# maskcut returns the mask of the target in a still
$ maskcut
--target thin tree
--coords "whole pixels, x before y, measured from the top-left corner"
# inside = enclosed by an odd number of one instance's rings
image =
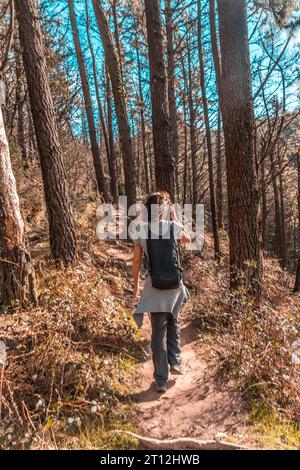
[[[297,176],[298,196],[298,228],[300,234],[300,151],[297,156]],[[295,282],[294,288],[294,292],[300,292],[300,257],[299,255],[297,266]]]
[[[198,16],[198,49],[200,69],[200,79],[203,109],[204,115],[206,139],[208,162],[209,178],[210,198],[211,214],[214,245],[215,260],[220,261],[220,241],[217,214],[215,190],[213,162],[213,154],[211,134],[209,115],[208,105],[206,92],[205,73],[203,54],[202,37],[202,33],[203,27],[202,23],[201,0],[197,0]]]
[[[217,209],[218,223],[219,229],[223,227],[223,194],[222,161],[221,138],[221,115],[219,107],[218,110],[218,125],[217,129],[216,150],[216,162],[217,166],[216,187],[216,193]]]
[[[255,162],[255,126],[252,94],[250,60],[247,21],[247,9],[245,0],[218,0],[222,76],[220,101],[223,120],[227,174],[230,257],[231,279],[231,286],[235,289],[244,285],[249,293],[259,300],[261,291],[262,261],[260,246],[258,216],[259,200],[257,176]]]
[[[118,200],[118,192],[116,160],[115,156],[115,152],[111,152],[107,127],[102,104],[100,95],[100,91],[97,73],[96,59],[91,37],[90,30],[90,24],[88,4],[88,0],[85,0],[86,18],[87,23],[86,25],[87,37],[92,60],[92,67],[95,87],[95,91],[98,107],[100,120],[102,131],[107,157],[110,176],[110,188],[114,203],[117,204]]]
[[[77,60],[81,81],[87,119],[93,160],[97,182],[98,190],[103,196],[105,201],[108,202],[110,198],[107,188],[106,179],[103,167],[98,143],[92,103],[90,87],[87,74],[84,57],[80,42],[73,0],[68,0],[69,13],[72,29],[73,38],[74,42]]]
[[[170,135],[170,127],[168,109],[167,80],[166,69],[164,59],[163,34],[160,0],[145,0],[146,23],[147,27],[150,73],[152,112],[153,138],[155,161],[155,170],[156,182],[158,189],[169,191],[172,196],[175,197],[175,169],[171,146]]]
[[[105,54],[106,63],[108,68],[112,87],[118,124],[123,161],[125,181],[125,189],[128,200],[128,204],[130,205],[136,202],[136,174],[133,148],[129,122],[127,111],[124,87],[118,56],[113,40],[107,18],[100,1],[98,0],[93,0],[93,6],[103,46]]]
[[[17,118],[18,142],[20,149],[20,154],[22,166],[26,171],[29,167],[29,151],[26,137],[25,132],[25,116],[24,109],[26,94],[24,91],[24,86],[22,74],[22,62],[21,53],[18,47],[15,52],[16,72],[16,96]]]
[[[142,81],[142,70],[140,54],[138,39],[138,21],[137,19],[136,30],[136,51],[138,70],[138,79],[139,101],[140,114],[141,126],[142,138],[143,160],[144,165],[145,185],[146,193],[149,194],[150,190],[148,163],[148,156],[146,142],[146,127],[145,122],[144,97]]]
[[[198,201],[198,185],[197,176],[198,172],[197,163],[197,151],[196,128],[196,112],[194,104],[193,95],[193,82],[192,71],[191,58],[190,35],[187,31],[186,41],[187,51],[187,73],[188,83],[187,90],[188,96],[189,118],[190,140],[191,154],[192,176],[191,174],[192,183],[190,186],[192,190],[192,201],[194,209],[194,215],[195,213],[195,208]]]
[[[171,146],[173,158],[175,166],[177,192],[178,192],[179,162],[179,151],[178,120],[176,103],[175,84],[175,61],[174,38],[173,11],[172,4],[172,0],[166,0],[165,5],[166,28],[167,46],[167,51],[168,63],[167,67],[168,89],[168,100],[169,108],[168,108],[171,130]]]
[[[53,258],[67,264],[73,261],[76,255],[76,244],[73,217],[69,199],[66,176],[63,161],[62,152],[59,140],[56,119],[53,102],[48,82],[47,71],[41,28],[39,22],[36,0],[15,0],[19,27],[19,36],[21,45],[23,49],[23,60],[25,69],[38,149],[41,165],[44,187],[44,192],[48,216],[51,253]]]

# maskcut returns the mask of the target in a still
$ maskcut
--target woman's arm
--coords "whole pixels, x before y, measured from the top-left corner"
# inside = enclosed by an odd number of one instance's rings
[[[139,276],[142,262],[142,248],[139,244],[134,246],[133,257],[132,266],[132,270],[134,285],[134,289],[133,293],[135,297],[138,297],[140,292]]]
[[[181,243],[184,244],[190,243],[191,241],[190,235],[184,230],[182,230],[179,236],[179,238],[178,238]]]
[[[179,234],[178,237],[178,242],[179,240],[182,244],[186,244],[191,242],[191,239],[189,234],[183,229],[182,229]],[[170,210],[170,220],[181,225],[177,217],[177,216],[174,205],[171,205]]]

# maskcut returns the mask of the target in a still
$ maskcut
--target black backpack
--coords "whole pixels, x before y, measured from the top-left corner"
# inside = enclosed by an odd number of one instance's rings
[[[148,230],[147,246],[148,256],[148,267],[153,287],[162,290],[179,288],[182,276],[182,270],[180,264],[178,243],[174,236],[174,225],[171,221],[170,226],[170,238],[163,238],[161,231],[161,224],[159,224],[159,229],[160,227],[158,238],[154,238],[149,226]]]

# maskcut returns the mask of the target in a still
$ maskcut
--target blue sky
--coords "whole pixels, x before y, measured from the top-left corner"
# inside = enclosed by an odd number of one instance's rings
[[[74,74],[78,74],[71,29],[69,22],[67,4],[66,0],[53,1],[48,0],[47,7],[53,18],[53,25],[58,19],[60,23],[59,27],[62,34],[67,30],[66,38],[66,46],[70,53],[68,67]],[[137,94],[137,71],[135,51],[133,47],[134,36],[130,32],[131,20],[122,18],[122,10],[119,8],[120,20],[125,28],[129,26],[129,31],[124,35],[121,27],[121,33],[126,60],[130,63],[126,65],[126,84],[129,97]],[[263,43],[259,40],[263,28],[258,28],[252,38],[252,33],[257,17],[249,19],[249,36],[251,36],[250,49],[253,72],[253,95],[260,85],[257,72],[257,64],[261,61],[261,69],[262,81],[272,63],[272,59],[268,58],[263,59]],[[300,29],[293,36],[285,52],[283,62],[289,65],[285,68],[285,80],[287,84],[294,79],[297,72],[299,78],[299,64],[294,60],[289,62],[290,58],[299,51],[300,35]],[[215,97],[214,72],[210,72],[212,61],[209,39],[209,27],[207,22],[204,33],[204,51],[206,55],[206,61],[207,73],[210,77],[207,87],[212,99],[212,121],[216,120],[217,103],[213,104]],[[91,72],[91,60],[88,48],[85,27],[85,8],[83,0],[74,1],[81,42],[85,55],[88,71]],[[100,84],[103,76],[103,54],[101,42],[93,12],[92,2],[89,0],[89,9],[91,21],[91,32],[98,65],[98,77]],[[281,74],[279,68],[275,67],[270,79],[266,83],[270,104],[274,96],[281,100],[283,95]],[[145,52],[142,45],[143,75],[143,86],[147,117],[150,121],[151,115],[149,84],[149,74]],[[287,110],[292,110],[299,107],[299,79],[289,87],[286,99]],[[274,55],[276,59],[282,49],[287,38],[287,31],[279,31],[275,27],[277,39],[277,49]],[[134,97],[128,101],[129,115],[134,114],[136,100]],[[259,95],[255,103],[258,118],[263,111]],[[192,58],[195,69],[199,68],[196,48]],[[196,5],[192,5],[187,9],[192,17],[196,15]],[[204,21],[207,21],[207,3],[203,2],[204,7],[203,14]],[[80,125],[79,116],[74,119],[74,126]],[[181,5],[190,5],[190,0],[182,0]],[[180,20],[177,25],[179,33],[183,24]],[[94,88],[91,74],[91,88],[94,95]],[[97,113],[96,100],[94,96],[95,114]],[[192,40],[196,41],[196,30],[193,35]],[[178,80],[180,81],[180,70],[178,70]],[[178,105],[180,108],[180,98],[178,98]],[[136,124],[131,120],[132,127]],[[197,80],[197,69],[195,75]]]

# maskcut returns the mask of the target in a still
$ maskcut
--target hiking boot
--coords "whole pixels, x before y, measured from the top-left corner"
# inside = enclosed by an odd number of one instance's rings
[[[155,383],[155,387],[157,392],[160,393],[165,393],[167,389],[166,386],[167,385],[161,385],[157,383]]]
[[[177,364],[173,365],[170,365],[170,372],[175,375],[183,375],[183,369],[181,365],[182,364]]]

